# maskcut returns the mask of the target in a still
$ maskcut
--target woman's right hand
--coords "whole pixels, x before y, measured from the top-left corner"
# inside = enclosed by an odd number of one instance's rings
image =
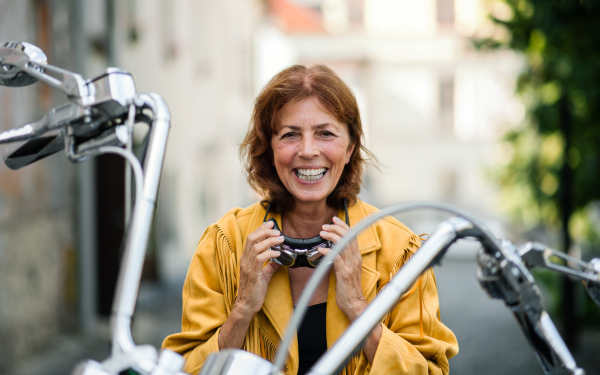
[[[263,304],[271,277],[276,272],[280,265],[274,262],[268,262],[270,258],[275,258],[279,256],[281,252],[269,249],[273,246],[283,243],[284,238],[279,231],[273,229],[273,222],[270,221],[263,224],[254,231],[248,235],[246,241],[240,263],[239,287],[235,304],[238,308],[242,308],[245,313],[253,315],[259,311]]]
[[[283,243],[284,238],[279,231],[273,230],[273,222],[267,222],[248,235],[246,241],[240,263],[239,287],[236,299],[228,318],[221,327],[218,339],[219,349],[232,348],[241,348],[244,342],[247,330],[253,317],[262,307],[271,278],[280,266],[274,262],[268,262],[270,258],[278,257],[281,252],[270,250],[271,246]]]

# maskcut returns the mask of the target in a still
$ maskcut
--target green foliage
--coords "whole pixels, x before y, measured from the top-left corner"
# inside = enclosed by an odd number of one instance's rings
[[[503,36],[477,41],[476,48],[508,48],[522,53],[525,59],[525,68],[517,82],[517,90],[524,102],[527,112],[525,124],[504,136],[504,149],[510,150],[510,160],[499,176],[503,189],[503,201],[520,221],[532,227],[543,224],[556,229],[567,225],[569,230],[563,230],[563,247],[569,246],[571,237],[585,260],[599,255],[600,243],[600,43],[600,0],[497,0],[505,6],[502,16],[490,16]],[[540,272],[535,274],[547,288],[551,310],[557,309],[563,323],[573,329],[574,324],[569,323],[574,318],[582,324],[597,326],[598,307],[582,295],[572,300],[566,295],[583,294],[583,287],[574,291],[560,286],[559,275]],[[562,299],[580,301],[576,306],[571,306]]]
[[[500,180],[506,192],[505,200],[514,203],[515,208],[519,207],[519,219],[532,225],[539,222],[555,226],[560,223],[560,200],[565,184],[570,184],[573,213],[582,212],[592,202],[600,200],[600,41],[600,0],[502,0],[510,10],[508,19],[491,16],[496,25],[504,29],[509,36],[504,40],[491,39],[477,42],[479,48],[508,48],[521,52],[526,60],[526,66],[517,83],[517,88],[527,107],[526,124],[506,135],[504,141],[511,150],[512,158],[501,175]],[[560,173],[565,164],[570,170],[572,178],[564,182]]]

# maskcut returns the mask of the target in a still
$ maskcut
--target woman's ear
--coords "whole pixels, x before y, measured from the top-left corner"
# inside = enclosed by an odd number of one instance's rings
[[[354,149],[356,145],[356,143],[351,143],[348,148],[347,150],[346,159],[346,163],[344,164],[348,164],[350,160]]]

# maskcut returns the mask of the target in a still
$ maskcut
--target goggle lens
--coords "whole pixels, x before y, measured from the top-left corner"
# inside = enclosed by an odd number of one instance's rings
[[[282,247],[282,246],[272,247],[273,250],[280,251],[280,256],[276,258],[272,258],[272,261],[273,260],[281,265],[286,267],[290,267],[294,265],[297,255],[292,249],[287,249]]]
[[[310,265],[314,266],[312,267],[317,267],[321,261],[323,257],[321,253],[317,250],[315,248],[315,250],[306,254],[306,257]]]
[[[312,268],[317,267],[322,259],[322,255],[318,250],[318,248],[331,248],[331,241],[326,241],[308,250],[300,249],[291,249],[288,245],[284,244],[273,246],[272,249],[280,252],[280,256],[276,258],[270,259],[281,265],[287,267],[294,267],[299,256],[305,258],[305,260],[299,262],[299,266],[305,265]]]

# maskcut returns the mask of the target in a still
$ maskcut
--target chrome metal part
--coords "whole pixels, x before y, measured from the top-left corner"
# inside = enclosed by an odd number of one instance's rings
[[[587,262],[546,246],[540,243],[534,242],[528,242],[519,248],[519,253],[528,268],[540,267],[555,271],[582,280],[589,295],[596,304],[600,307],[600,258],[595,258]],[[562,262],[557,262],[553,260],[559,260]]]
[[[491,298],[503,300],[508,308],[512,311],[524,334],[532,348],[545,374],[566,374],[583,375],[584,371],[577,367],[573,357],[558,332],[550,317],[543,308],[541,301],[541,295],[533,277],[525,265],[516,247],[510,241],[502,240],[500,248],[495,249],[485,248],[479,251],[477,258],[478,264],[477,277],[482,287]]]
[[[199,374],[200,375],[236,375],[240,374],[267,375],[272,373],[273,365],[268,361],[251,353],[242,350],[234,349],[226,349],[210,355]],[[283,375],[279,372],[275,373],[279,375]]]
[[[143,182],[137,184],[144,187],[136,197],[132,219],[130,223],[125,241],[125,251],[118,279],[116,292],[112,310],[111,323],[113,337],[112,354],[129,351],[134,345],[130,328],[139,286],[146,246],[156,205],[156,200],[170,123],[170,115],[167,105],[161,97],[155,94],[144,94],[139,97],[145,107],[152,112],[153,116],[150,128],[148,152],[148,156],[145,160]]]
[[[600,282],[600,272],[590,263],[585,262],[580,259],[551,248],[537,242],[528,242],[519,248],[519,253],[528,268],[540,267],[548,269],[567,275],[584,280],[588,280],[594,282]],[[557,262],[553,260],[559,260],[562,262]]]
[[[11,87],[20,87],[30,85],[38,81],[37,79],[27,73],[26,68],[31,63],[39,73],[43,73],[44,67],[47,62],[47,57],[41,49],[34,45],[24,42],[19,42],[11,41],[9,42],[4,42],[0,44],[0,85]]]
[[[21,127],[0,133],[0,143],[10,143],[19,142],[8,147],[4,152],[4,161],[11,169],[18,169],[59,151],[64,149],[69,159],[74,162],[79,162],[96,155],[95,151],[100,147],[108,145],[121,145],[123,140],[116,125],[124,123],[129,111],[129,103],[133,102],[136,96],[134,83],[131,75],[123,71],[111,68],[104,74],[90,81],[96,95],[88,98],[88,105],[84,106],[73,102],[54,108],[40,120]]]
[[[47,64],[42,51],[28,43],[10,42],[0,44],[0,84],[11,86],[21,86],[39,80],[65,93],[71,102],[55,108],[40,120],[0,134],[0,143],[11,143],[4,155],[5,164],[16,170],[62,149],[72,162],[79,162],[91,157],[106,153],[115,153],[125,158],[132,167],[136,181],[135,206],[125,240],[125,246],[111,318],[112,348],[110,357],[101,363],[89,361],[80,364],[74,369],[73,375],[115,375],[129,369],[145,375],[180,375],[184,360],[179,354],[166,350],[159,357],[155,348],[147,345],[137,346],[132,339],[131,325],[150,228],[155,208],[159,182],[170,124],[170,115],[168,107],[162,98],[155,94],[137,94],[132,75],[120,69],[111,68],[96,78],[86,81],[79,75]],[[143,167],[130,148],[131,133],[125,124],[138,120],[149,123],[149,142]]]
[[[600,305],[600,258],[594,258],[588,263],[593,269],[595,273],[598,277],[596,281],[592,281],[588,280],[584,281],[584,284],[590,296],[599,307]]]
[[[76,365],[75,369],[71,373],[71,375],[110,375],[110,373],[105,370],[101,364],[97,362],[92,360],[87,360],[89,361],[82,362]]]

